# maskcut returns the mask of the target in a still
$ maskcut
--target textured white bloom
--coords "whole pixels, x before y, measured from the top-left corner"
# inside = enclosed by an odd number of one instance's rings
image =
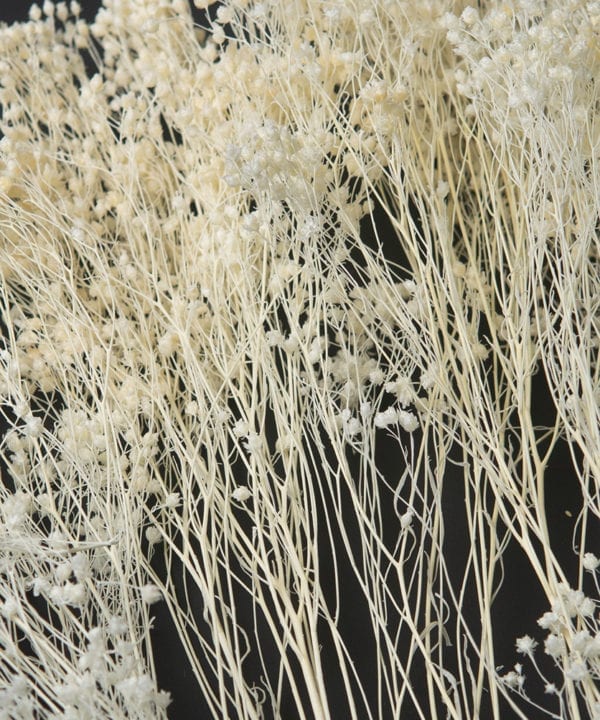
[[[249,489],[245,486],[238,486],[232,493],[232,498],[239,502],[244,502],[249,499],[252,495]]]
[[[166,497],[164,503],[164,507],[171,510],[176,509],[181,503],[181,497],[180,493],[175,492],[173,493],[169,493]]]
[[[573,635],[572,646],[574,651],[584,655],[587,647],[592,639],[588,630],[583,630]]]
[[[29,11],[29,16],[30,20],[36,22],[40,20],[42,16],[41,8],[37,4],[33,4]]]
[[[176,350],[178,346],[179,342],[179,338],[177,333],[172,330],[161,337],[158,342],[158,350],[161,355],[167,357],[173,354]]]
[[[392,407],[388,407],[385,411],[377,413],[374,419],[374,423],[377,428],[385,428],[398,422],[398,411]]]
[[[407,432],[413,433],[418,427],[418,422],[417,418],[413,413],[405,411],[398,411],[398,421],[401,427]]]
[[[534,651],[537,646],[537,642],[531,637],[527,635],[521,637],[516,640],[516,648],[518,653],[525,655],[532,655]]]
[[[158,527],[152,526],[148,526],[145,531],[145,536],[148,541],[150,545],[154,545],[162,541],[163,537],[161,532]]]
[[[156,585],[152,584],[147,584],[142,587],[140,591],[141,597],[144,603],[148,605],[154,604],[162,599],[162,592]]]
[[[518,691],[522,689],[524,684],[525,678],[523,674],[519,672],[514,671],[510,671],[501,678],[504,683],[509,687],[513,689]]]
[[[10,530],[15,530],[25,522],[32,508],[32,503],[30,498],[23,492],[19,491],[12,495],[8,495],[0,507],[0,512],[3,517],[6,528]]]
[[[241,437],[249,434],[250,428],[249,423],[241,419],[236,422],[232,428],[233,434],[237,437]]]
[[[379,385],[383,383],[385,379],[385,374],[379,367],[369,373],[369,378],[370,382],[374,385]]]
[[[36,438],[41,434],[43,428],[42,419],[38,417],[34,417],[30,412],[25,418],[25,427],[24,432],[27,437]]]
[[[543,614],[541,618],[539,618],[537,622],[540,627],[544,629],[549,629],[555,632],[560,626],[560,617],[556,612],[550,611]]]
[[[475,24],[479,18],[479,15],[475,7],[469,6],[465,8],[460,17],[463,23],[467,26],[471,26]]]
[[[264,445],[262,437],[257,432],[252,431],[249,432],[244,440],[244,444],[249,453],[258,453],[262,450]]]
[[[575,682],[580,682],[586,680],[589,676],[589,671],[587,666],[585,662],[576,661],[571,663],[564,675],[569,679]]]
[[[186,404],[186,405],[184,410],[185,414],[191,416],[195,416],[197,415],[199,411],[199,407],[197,402],[195,401],[191,401]]]
[[[0,607],[0,611],[4,617],[11,620],[17,617],[19,613],[19,603],[14,597],[10,597],[5,599],[4,603]]]
[[[111,616],[108,621],[108,626],[107,628],[109,633],[114,636],[124,635],[127,631],[127,625],[124,619],[120,616]]]
[[[349,437],[353,437],[359,434],[362,430],[362,426],[360,420],[355,417],[351,417],[345,425],[345,432]]]
[[[565,645],[563,638],[553,634],[550,634],[546,639],[544,644],[545,648],[545,652],[552,657],[556,659],[560,658],[564,655],[566,650]]]
[[[420,379],[420,383],[423,389],[427,391],[434,385],[436,379],[438,374],[438,370],[436,366],[430,366],[421,374]]]
[[[155,688],[154,683],[149,675],[144,674],[140,676],[132,676],[118,682],[116,686],[125,698],[128,703],[133,707],[143,707],[145,703],[151,702],[154,698]]]
[[[401,515],[400,520],[400,524],[402,529],[404,530],[410,527],[412,524],[415,513],[412,509],[408,509],[406,512]]]
[[[284,336],[280,331],[274,330],[269,330],[266,334],[266,340],[269,347],[273,347],[282,346],[285,340]]]
[[[384,387],[386,392],[394,394],[402,407],[405,407],[413,402],[415,398],[415,393],[409,378],[405,377],[399,377],[395,381],[387,383]]]
[[[577,609],[580,616],[585,618],[593,616],[596,610],[596,603],[592,599],[588,597],[584,597],[580,603]]]

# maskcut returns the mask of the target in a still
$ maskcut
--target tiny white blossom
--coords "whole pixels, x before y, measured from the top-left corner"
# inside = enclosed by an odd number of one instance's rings
[[[162,539],[162,535],[159,529],[153,526],[146,527],[145,534],[146,538],[151,546],[159,543]]]
[[[19,613],[19,605],[16,599],[12,597],[8,597],[0,607],[0,611],[3,616],[8,619],[13,619],[17,617]]]
[[[297,335],[292,332],[284,341],[282,346],[285,351],[286,352],[291,354],[296,352],[298,350],[300,343],[299,339]]]
[[[127,624],[121,616],[113,616],[109,618],[108,627],[108,631],[112,636],[124,635],[127,631]]]
[[[398,421],[401,427],[407,432],[412,432],[418,428],[418,422],[417,418],[413,413],[405,411],[400,411],[398,414]]]
[[[524,635],[516,640],[516,648],[518,653],[531,656],[538,644],[533,638],[528,635]]]
[[[24,434],[28,437],[35,438],[39,437],[41,433],[43,428],[42,419],[38,417],[33,416],[30,412],[25,418],[25,423]]]
[[[157,602],[162,599],[162,594],[159,588],[155,585],[150,583],[145,585],[141,589],[141,595],[143,602],[149,605],[153,604]]]
[[[249,425],[245,420],[240,419],[233,425],[232,430],[233,434],[237,437],[241,437],[249,433]]]
[[[385,376],[382,370],[377,368],[369,373],[369,381],[374,385],[379,385],[384,382]]]
[[[171,510],[176,509],[180,505],[181,501],[181,495],[176,492],[167,495],[164,502],[164,507]]]
[[[557,659],[564,655],[565,651],[565,644],[563,639],[557,635],[551,634],[546,639],[544,644],[545,646],[545,652],[552,657]]]
[[[173,354],[177,348],[179,341],[178,334],[173,331],[169,331],[159,339],[158,346],[158,351],[162,356],[167,357]]]
[[[401,528],[404,530],[410,527],[412,523],[414,516],[414,512],[412,509],[408,509],[406,512],[401,515],[400,520]]]
[[[594,637],[589,639],[582,651],[582,655],[587,658],[590,658],[596,660],[600,660],[600,631]]]
[[[437,367],[432,365],[426,371],[421,374],[420,379],[420,383],[422,388],[427,391],[433,386],[437,377],[438,373]]]
[[[574,634],[572,642],[572,647],[574,651],[584,655],[587,647],[591,639],[590,633],[586,630],[583,630]]]
[[[435,192],[436,196],[442,200],[448,195],[449,190],[449,186],[448,182],[444,181],[440,181],[437,186]]]
[[[465,8],[460,17],[462,21],[467,27],[471,27],[476,23],[479,18],[478,12],[473,6],[469,6]]]
[[[66,2],[59,2],[56,8],[56,15],[60,21],[65,22],[68,18],[68,10]]]
[[[584,553],[582,565],[584,569],[592,573],[596,571],[600,565],[600,560],[597,556],[590,552]]]
[[[238,486],[232,493],[233,499],[239,502],[243,502],[249,499],[252,494],[246,486]]]
[[[572,663],[571,663],[570,667],[566,670],[565,675],[567,678],[575,682],[581,682],[589,677],[589,671],[585,662],[577,661]]]
[[[384,387],[385,391],[395,395],[400,405],[404,407],[411,404],[414,401],[415,395],[410,379],[406,377],[400,377],[392,382],[387,383]]]
[[[544,629],[557,630],[560,624],[560,618],[556,612],[547,612],[536,622],[540,627]]]
[[[152,680],[147,674],[139,676],[133,676],[121,681],[116,684],[117,688],[131,705],[138,707],[152,700],[154,693],[154,684]]]
[[[578,608],[578,612],[580,616],[585,617],[593,617],[596,607],[596,603],[591,598],[585,597],[581,602]]]
[[[196,416],[199,411],[199,407],[197,401],[191,401],[186,404],[184,411],[185,414],[191,416]]]
[[[360,414],[363,419],[369,418],[372,413],[372,406],[370,402],[363,402],[360,406]]]
[[[345,426],[345,430],[346,434],[350,437],[354,437],[361,432],[362,428],[359,418],[350,418]]]
[[[258,433],[254,432],[249,432],[246,437],[244,441],[245,446],[249,453],[255,453],[260,452],[263,446],[263,441],[261,437]]]
[[[521,690],[524,684],[525,678],[520,672],[510,671],[501,678],[504,683],[509,687],[515,690]]]
[[[282,346],[285,340],[284,336],[280,331],[274,330],[269,330],[265,335],[268,347],[273,347]]]
[[[396,423],[398,420],[398,414],[397,410],[392,407],[388,407],[385,411],[377,413],[374,419],[374,423],[377,428],[385,428]]]

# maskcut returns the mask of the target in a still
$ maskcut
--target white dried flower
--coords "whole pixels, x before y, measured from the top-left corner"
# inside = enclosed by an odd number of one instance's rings
[[[585,680],[589,677],[589,671],[585,662],[577,661],[572,662],[565,672],[565,677],[575,682],[581,682]]]
[[[168,494],[165,498],[164,503],[164,507],[171,510],[176,509],[181,503],[181,497],[180,493],[175,492]]]
[[[115,636],[124,635],[127,631],[127,624],[121,616],[111,616],[108,621],[108,631],[111,635]]]
[[[0,607],[0,611],[5,618],[11,620],[15,619],[19,614],[19,603],[14,597],[10,597],[5,599],[3,603]]]
[[[344,430],[348,437],[354,437],[362,432],[362,427],[361,422],[357,417],[352,417],[345,423]]]
[[[521,637],[516,640],[516,648],[518,653],[531,656],[538,644],[532,637],[526,635]]]
[[[245,486],[238,486],[232,493],[232,498],[239,502],[244,502],[249,499],[252,495],[249,489]]]
[[[479,15],[477,9],[471,6],[467,6],[463,11],[460,17],[462,21],[467,27],[471,27],[476,23],[479,18]]]
[[[385,411],[377,413],[374,419],[374,423],[377,428],[385,428],[398,422],[398,411],[392,407],[388,407]]]
[[[42,12],[38,4],[33,4],[30,8],[29,13],[29,17],[31,21],[36,22],[40,20],[42,16]]]
[[[401,515],[400,519],[400,523],[402,530],[405,530],[411,526],[412,524],[415,513],[412,509],[408,509],[406,512]]]
[[[550,634],[546,639],[544,644],[545,652],[553,658],[558,659],[565,655],[566,649],[565,644],[563,638],[553,634]]]
[[[163,537],[161,532],[158,527],[152,526],[148,526],[145,531],[145,536],[150,546],[152,546],[162,541]]]
[[[537,622],[540,627],[544,629],[548,629],[554,632],[556,632],[560,626],[561,623],[559,615],[555,612],[546,612]]]
[[[263,439],[257,432],[252,431],[249,432],[244,440],[244,444],[249,453],[253,454],[258,453],[263,449]]]
[[[413,413],[405,411],[398,411],[398,421],[401,427],[407,432],[413,433],[418,427],[418,422],[417,418]]]
[[[143,586],[140,590],[140,594],[143,602],[148,605],[154,604],[162,599],[162,593],[160,589],[155,585],[150,583]]]

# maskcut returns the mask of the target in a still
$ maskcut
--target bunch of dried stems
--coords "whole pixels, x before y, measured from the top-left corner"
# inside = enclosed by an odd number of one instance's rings
[[[92,24],[82,19],[79,4],[47,1],[31,9],[29,22],[0,27],[0,407],[5,427],[0,447],[0,718],[70,720],[167,718],[170,694],[158,686],[151,617],[160,602],[170,616],[209,713],[216,718],[399,719],[552,718],[574,720],[600,719],[600,632],[597,542],[600,513],[600,249],[600,2],[580,0],[480,0],[476,9],[458,0],[228,0],[195,4],[206,12],[200,28],[185,0],[106,0]],[[499,668],[494,607],[508,547],[520,547],[548,609],[515,646],[514,669]],[[546,469],[560,446],[568,448],[581,496],[573,542],[574,574],[555,553],[545,505]],[[457,577],[443,499],[448,493],[464,496],[470,550]],[[346,619],[359,611],[370,643],[368,680]],[[544,379],[554,415],[541,427],[531,402],[535,378]]]

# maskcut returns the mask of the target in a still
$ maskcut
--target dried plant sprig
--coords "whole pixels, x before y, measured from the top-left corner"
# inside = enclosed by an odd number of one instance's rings
[[[492,610],[506,547],[520,545],[552,610],[539,620],[561,680],[553,682],[535,660],[536,640],[527,634],[515,643],[547,687],[550,717],[577,718],[599,714],[597,590],[582,574],[597,572],[591,539],[598,519],[598,236],[597,3],[484,3],[480,10],[449,0],[437,4],[382,1],[269,3],[227,0],[199,30],[185,1],[107,0],[91,26],[80,20],[77,3],[32,7],[29,23],[1,28],[0,253],[3,331],[0,390],[7,427],[1,451],[7,478],[0,487],[1,672],[7,717],[165,717],[169,694],[157,689],[150,606],[165,602],[208,709],[214,717],[280,717],[290,695],[301,718],[334,718],[330,687],[339,684],[351,718],[501,716],[506,706],[528,718],[524,665],[499,674]],[[553,451],[568,442],[583,498],[578,524],[579,576],[573,579],[553,551],[545,508],[544,475]],[[460,463],[471,551],[457,580],[445,537],[448,470]],[[372,641],[374,683],[366,682],[343,624],[350,603],[362,606]],[[535,373],[544,373],[557,416],[543,429],[533,421],[532,389]],[[376,202],[387,212],[401,260],[393,259],[371,213]],[[474,596],[482,622],[474,624],[465,607]],[[396,471],[381,468],[381,452],[396,458]],[[344,573],[353,577],[354,596],[346,594]],[[373,224],[375,242],[364,240],[367,223]]]

